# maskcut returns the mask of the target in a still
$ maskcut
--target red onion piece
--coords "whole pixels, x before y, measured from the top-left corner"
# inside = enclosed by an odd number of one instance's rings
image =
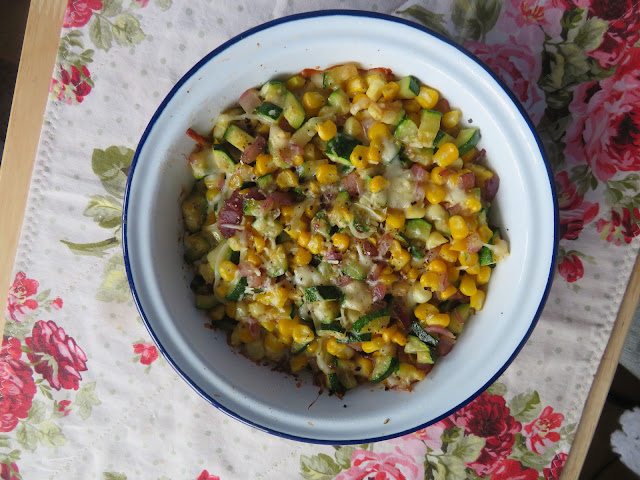
[[[496,173],[494,176],[490,178],[485,181],[485,186],[483,196],[485,200],[490,201],[494,198],[499,188],[500,180]]]
[[[361,342],[352,342],[347,344],[349,347],[357,351],[361,352],[363,351]]]
[[[249,323],[250,331],[251,334],[253,338],[257,340],[260,336],[260,324],[256,321],[255,320]]]
[[[279,191],[275,191],[270,195],[278,206],[290,206],[294,203],[293,202],[290,195],[288,193]]]
[[[373,288],[372,293],[373,301],[375,302],[384,298],[386,294],[387,289],[385,283],[379,280]]]
[[[338,277],[337,282],[337,286],[342,287],[343,287],[351,283],[354,280],[350,277],[345,275],[341,275],[343,276]]]
[[[243,109],[246,113],[250,113],[262,103],[257,90],[252,88],[247,90],[239,97],[238,102]]]
[[[439,326],[426,326],[425,329],[428,333],[432,334],[436,334],[454,339],[455,339],[455,335],[447,329],[443,327]]]
[[[484,149],[479,150],[472,161],[475,163],[482,161],[484,159],[486,155],[486,150]]]
[[[367,277],[367,280],[371,281],[375,281],[379,279],[386,265],[380,262],[376,262],[370,270]]]
[[[336,121],[335,122],[336,126],[341,127],[339,126],[344,126],[344,125],[346,121],[348,117],[349,119],[349,115],[340,115],[336,117]]]
[[[386,233],[387,234],[383,235],[378,243],[378,251],[380,255],[386,255],[388,252],[393,240],[393,238],[390,234]]]
[[[281,116],[278,121],[278,125],[282,130],[286,132],[291,133],[295,132],[296,129],[292,127],[284,116]]]
[[[264,152],[267,142],[265,138],[259,135],[254,139],[254,140],[243,152],[241,157],[241,161],[247,164],[253,163],[260,154]]]
[[[434,365],[435,364],[421,363],[416,363],[416,368],[420,370],[425,372],[425,376],[427,374],[433,369]]]
[[[446,210],[452,215],[458,215],[462,212],[462,208],[463,209],[461,204],[457,203],[458,204],[451,205],[446,207]]]
[[[439,281],[438,285],[439,289],[439,292],[444,292],[448,285],[448,272],[444,272],[444,273],[439,274]]]
[[[447,113],[451,110],[449,102],[444,98],[440,98],[436,104],[433,109],[438,111],[442,113]]]
[[[405,328],[410,328],[411,320],[406,308],[402,302],[398,301],[393,301],[391,307],[391,318],[401,322]]]
[[[425,262],[427,265],[433,261],[438,255],[441,248],[441,245],[427,251],[426,254],[425,258]]]
[[[342,260],[342,254],[333,250],[330,250],[325,254],[324,259],[327,261],[338,261]]]
[[[274,204],[275,202],[273,196],[268,196],[263,202],[260,206],[260,210],[263,214],[269,211]]]
[[[457,308],[453,308],[453,313],[456,319],[460,324],[464,325],[465,322],[461,315],[459,313]]]
[[[453,342],[449,339],[446,337],[442,337],[436,349],[438,356],[443,357],[449,354],[453,347],[455,342]]]
[[[365,136],[368,136],[368,132],[371,127],[377,123],[378,123],[373,117],[367,116],[360,122],[364,132]]]

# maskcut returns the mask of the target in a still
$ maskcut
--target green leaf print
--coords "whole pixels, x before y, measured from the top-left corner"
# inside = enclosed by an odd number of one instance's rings
[[[330,457],[325,454],[319,454],[311,457],[301,456],[300,463],[302,476],[307,480],[329,480],[334,478],[341,470],[340,466]]]
[[[111,24],[108,19],[96,13],[94,13],[95,20],[91,24],[89,30],[89,35],[90,39],[97,48],[107,51],[112,47],[113,35],[111,29]]]
[[[485,41],[486,35],[495,25],[500,15],[502,5],[499,0],[455,0],[451,8],[451,19],[458,32],[458,40],[464,41],[469,39],[476,40]]]
[[[37,437],[41,444],[47,447],[53,447],[60,446],[66,443],[67,439],[62,433],[60,428],[56,425],[50,421],[46,421],[37,426]]]
[[[120,225],[122,210],[122,205],[118,200],[110,196],[96,195],[92,195],[88,204],[83,213],[85,216],[90,217],[103,228],[114,228]]]
[[[33,425],[36,425],[44,421],[46,414],[46,407],[43,401],[37,400],[33,400],[32,406],[28,413],[27,422]]]
[[[112,26],[113,35],[117,43],[122,46],[131,46],[139,44],[146,36],[140,27],[140,23],[131,14],[122,14],[117,16]]]
[[[489,395],[498,395],[503,396],[507,393],[507,389],[506,384],[498,382],[494,382],[488,389],[487,387],[486,393]]]
[[[398,11],[395,13],[411,16],[427,27],[441,34],[449,37],[450,36],[445,27],[444,15],[432,12],[429,10],[419,5],[413,5],[402,11]]]
[[[116,472],[103,472],[104,480],[127,480],[127,476],[125,474]]]
[[[172,5],[172,0],[155,0],[156,5],[157,5],[164,11],[168,10]]]
[[[522,423],[530,422],[537,418],[541,411],[541,401],[537,391],[533,391],[532,393],[524,393],[514,396],[508,404],[511,415],[518,421]]]
[[[109,302],[113,301],[118,303],[122,303],[131,300],[131,296],[122,255],[118,253],[110,258],[106,263],[103,270],[103,281],[98,292],[95,297],[98,301]]]
[[[581,25],[576,30],[575,28],[568,31],[567,39],[578,47],[583,49],[585,51],[592,51],[599,47],[603,40],[603,37],[609,23],[596,17],[592,17]]]
[[[25,449],[31,451],[35,451],[37,444],[38,438],[37,433],[35,427],[32,426],[25,422],[21,422],[18,427],[16,431],[16,438],[19,444]]]
[[[104,0],[102,9],[100,13],[105,16],[112,17],[120,13],[121,13],[123,0]]]
[[[447,447],[447,451],[449,455],[460,458],[463,462],[467,463],[475,461],[479,455],[486,442],[485,439],[480,438],[470,434],[470,435],[461,436],[458,440]]]
[[[119,242],[115,236],[99,242],[79,244],[80,243],[75,243],[64,240],[59,240],[64,244],[75,254],[80,255],[87,255],[96,256],[101,258],[105,256],[107,250],[117,246]]]
[[[77,393],[73,404],[78,407],[78,414],[82,420],[87,420],[90,416],[92,412],[92,408],[101,404],[102,403],[94,392],[96,384],[95,382],[84,384]]]
[[[512,450],[511,458],[520,461],[525,467],[529,467],[541,471],[549,465],[555,454],[559,443],[553,443],[545,448],[544,452],[542,454],[538,454],[529,450],[526,445],[526,438],[521,433],[515,434],[515,441]]]
[[[466,469],[465,464],[462,459],[457,457],[448,455],[444,455],[439,459],[446,468],[446,473],[445,480],[466,480]]]
[[[130,165],[134,155],[134,151],[126,147],[110,146],[106,150],[94,149],[92,156],[92,168],[94,172],[100,179],[105,190],[110,194],[118,198],[123,198],[126,183]]]
[[[347,469],[351,467],[351,460],[353,453],[357,447],[355,446],[336,446],[335,459],[338,465],[343,469]]]

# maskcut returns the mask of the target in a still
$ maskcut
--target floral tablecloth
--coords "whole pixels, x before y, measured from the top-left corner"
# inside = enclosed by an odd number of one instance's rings
[[[500,379],[472,403],[436,425],[395,440],[356,446],[319,446],[283,440],[244,426],[205,403],[158,355],[131,301],[121,254],[120,221],[124,185],[136,144],[153,112],[175,82],[200,58],[233,35],[273,18],[317,8],[317,3],[300,0],[257,1],[173,0],[70,0],[67,8],[16,261],[5,314],[6,323],[0,357],[0,479],[60,478],[129,479],[246,479],[250,478],[359,479],[559,479],[638,250],[640,225],[640,5],[632,0],[469,0],[409,2],[325,1],[322,7],[371,9],[415,20],[463,44],[487,64],[514,90],[537,126],[553,166],[560,207],[561,235],[558,271],[544,314],[522,353]]]

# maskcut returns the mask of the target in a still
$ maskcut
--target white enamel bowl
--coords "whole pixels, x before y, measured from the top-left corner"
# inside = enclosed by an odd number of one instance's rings
[[[540,314],[550,286],[557,245],[557,210],[549,172],[540,143],[526,114],[501,83],[468,53],[420,26],[392,17],[355,11],[326,11],[298,15],[271,22],[246,32],[214,50],[187,73],[164,100],[150,122],[136,151],[127,186],[123,219],[125,263],[130,286],[142,318],[162,353],[187,383],[212,404],[242,422],[283,437],[317,443],[359,443],[395,437],[438,421],[472,400],[504,371],[527,340]],[[412,74],[435,87],[482,130],[481,147],[486,149],[489,164],[502,178],[491,219],[500,225],[510,245],[511,256],[493,271],[484,310],[471,321],[450,355],[440,361],[426,379],[410,393],[363,387],[351,391],[342,399],[323,394],[307,379],[298,387],[294,378],[257,365],[228,348],[224,334],[203,328],[205,316],[194,308],[194,299],[188,285],[189,273],[182,260],[182,228],[179,199],[194,181],[185,161],[194,144],[184,133],[189,127],[208,132],[215,117],[249,87],[257,86],[276,76],[353,61],[365,68],[382,66],[391,68],[398,76]]]

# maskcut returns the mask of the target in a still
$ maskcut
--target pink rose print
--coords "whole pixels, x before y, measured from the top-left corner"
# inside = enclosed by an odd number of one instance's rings
[[[541,71],[541,56],[533,53],[529,46],[515,44],[515,39],[511,38],[511,43],[491,45],[473,41],[465,43],[465,47],[488,65],[490,69],[502,79],[520,101],[530,116],[534,124],[538,124],[544,112],[545,106],[544,96],[537,84]]]
[[[575,90],[573,100],[569,108],[574,120],[567,131],[565,155],[568,161],[575,163],[588,163],[595,174],[602,181],[608,180],[619,171],[640,171],[640,47],[629,49],[629,54],[620,64],[615,74],[599,83],[587,83],[579,85]]]
[[[546,34],[553,38],[559,36],[562,29],[560,20],[566,7],[554,5],[554,1],[508,0],[504,4],[504,8],[497,25],[500,30],[506,32],[513,32],[514,37],[519,45],[542,45]]]
[[[63,22],[63,28],[81,27],[87,24],[92,16],[94,10],[101,10],[103,7],[103,0],[69,0],[67,5]]]
[[[413,458],[405,455],[396,448],[396,452],[388,453],[379,453],[363,450],[355,450],[352,456],[350,468],[341,472],[334,480],[363,480],[367,479],[384,480],[420,480],[424,478],[424,467],[421,463],[417,463]]]
[[[43,376],[55,390],[68,389],[78,390],[80,381],[82,377],[80,372],[87,370],[86,364],[87,358],[83,350],[78,346],[73,338],[66,335],[65,331],[52,321],[40,321],[36,322],[32,330],[32,336],[25,339],[26,344],[32,352],[27,354],[30,361],[35,364],[34,370]]]
[[[555,176],[556,185],[559,198],[558,199],[560,214],[560,238],[564,239],[573,240],[577,239],[584,226],[594,220],[599,211],[599,207],[598,203],[583,202],[583,195],[578,195],[576,186],[570,182],[568,173],[563,171]]]
[[[209,474],[207,470],[203,470],[196,480],[220,480],[220,478],[219,477],[215,475]]]
[[[563,415],[559,413],[553,413],[552,407],[547,406],[538,418],[529,424],[524,426],[522,431],[526,439],[527,449],[540,455],[544,454],[545,448],[562,439],[560,434],[552,430],[560,428],[564,419]]]
[[[568,283],[572,283],[578,280],[583,277],[584,273],[584,268],[582,263],[580,259],[577,255],[573,254],[564,257],[562,261],[558,267],[558,271],[561,276],[565,278]]]
[[[19,419],[26,418],[31,407],[33,398],[36,392],[36,386],[32,376],[33,371],[21,358],[22,353],[20,341],[16,337],[8,339],[4,339],[0,351],[0,432],[10,432],[17,426]],[[3,467],[3,476],[5,471]]]
[[[68,70],[59,63],[60,70],[59,74],[60,80],[53,78],[49,89],[55,95],[58,100],[63,101],[70,105],[74,95],[77,102],[81,103],[84,99],[91,91],[90,79],[91,75],[87,67],[83,64],[80,69],[75,65],[71,65]]]
[[[614,244],[620,246],[623,240],[627,245],[634,238],[640,234],[640,228],[637,222],[640,221],[640,209],[634,208],[632,213],[627,207],[622,207],[622,215],[615,209],[611,209],[611,219],[607,221],[603,218],[599,219],[596,223],[597,230],[605,240]]]
[[[566,453],[558,453],[553,458],[549,467],[543,469],[543,475],[545,480],[559,480],[564,467],[564,465],[568,456]]]
[[[506,458],[511,452],[515,439],[514,435],[521,431],[521,424],[512,417],[503,397],[498,395],[488,395],[485,391],[471,403],[446,419],[453,425],[463,427],[466,434],[470,433],[479,437],[485,438],[486,442],[478,458],[473,462],[466,465],[473,469],[478,476],[484,476],[494,472],[498,468],[500,460]]]
[[[71,401],[67,400],[66,400],[61,401],[56,403],[58,412],[63,414],[64,417],[68,416],[71,411]]]
[[[147,6],[149,0],[134,0],[138,3],[139,3],[141,8],[143,8]]]
[[[38,307],[38,303],[35,299],[27,298],[36,294],[39,286],[39,282],[33,279],[27,278],[25,272],[18,272],[8,293],[7,308],[9,315],[14,321],[21,322],[26,310],[34,310]]]
[[[602,68],[608,69],[616,65],[625,55],[628,49],[640,39],[640,4],[634,0],[593,0],[589,6],[588,17],[597,17],[609,22],[600,46],[589,54],[596,59]]]
[[[58,310],[62,308],[63,304],[63,303],[62,299],[58,297],[51,302],[51,306],[54,310]]]
[[[149,343],[138,343],[133,345],[134,352],[141,355],[140,359],[140,363],[145,365],[149,365],[153,362],[158,358],[158,352],[156,346]]]
[[[13,462],[9,463],[11,464],[2,463],[0,473],[0,479],[5,480],[21,480],[22,477],[20,476],[18,466]]]
[[[424,442],[427,446],[433,450],[442,450],[442,441],[441,437],[444,430],[450,426],[446,420],[445,421],[441,421],[423,429],[417,431],[412,434],[413,436],[418,438]]]
[[[491,480],[538,480],[538,474],[537,470],[530,468],[523,469],[522,463],[512,459],[505,459],[499,463],[497,468],[491,477]]]

